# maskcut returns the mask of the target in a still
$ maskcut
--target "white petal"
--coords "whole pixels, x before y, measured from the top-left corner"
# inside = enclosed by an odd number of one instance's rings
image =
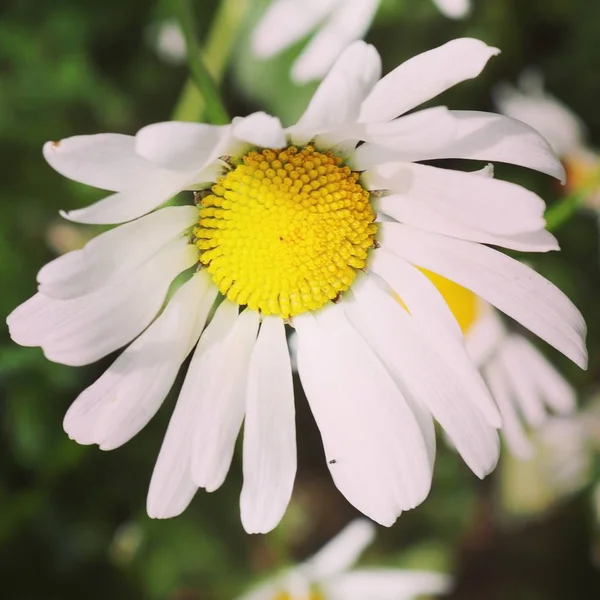
[[[373,568],[352,571],[330,581],[323,582],[322,587],[325,597],[330,600],[413,600],[424,595],[435,595],[448,593],[451,588],[451,578],[437,573],[413,571],[405,571],[398,569],[377,569]]]
[[[556,412],[563,415],[571,413],[576,407],[576,392],[569,383],[535,346],[522,336],[513,336],[513,344],[524,364],[527,364],[530,377],[534,378],[546,404]]]
[[[512,389],[515,401],[527,424],[532,428],[538,428],[542,426],[547,418],[543,399],[537,387],[535,378],[531,376],[527,364],[523,362],[517,347],[512,344],[515,334],[511,334],[505,338],[499,351],[497,359],[502,365],[508,381]]]
[[[292,68],[291,75],[293,80],[301,84],[315,79],[319,79],[325,76],[345,48],[355,41],[361,39],[368,29],[376,13],[380,0],[344,0],[343,6],[333,12],[328,20],[324,25],[309,42]]]
[[[252,35],[252,50],[257,56],[265,58],[271,57],[300,40],[314,30],[340,2],[340,0],[303,0],[301,4],[296,0],[276,0],[271,2],[257,26]]]
[[[455,134],[442,144],[435,135],[422,139],[421,143],[412,149],[409,145],[403,150],[392,150],[370,144],[365,144],[359,148],[353,161],[353,167],[363,171],[373,165],[395,160],[404,161],[416,161],[452,158],[500,162],[522,166],[542,172],[565,181],[565,172],[563,166],[555,155],[547,141],[533,128],[519,121],[498,114],[472,111],[450,111],[451,115],[457,122]],[[444,133],[448,131],[450,125],[445,125]],[[427,149],[426,139],[430,139],[430,145]]]
[[[394,152],[409,157],[431,151],[432,147],[439,148],[447,144],[456,137],[460,123],[446,107],[438,106],[414,112],[391,121],[363,123],[356,124],[353,130],[355,137],[365,142],[376,145]],[[363,166],[367,163],[363,155],[365,150],[357,149],[357,158],[352,159],[352,164],[360,170],[364,170]],[[407,162],[413,160],[408,157]]]
[[[13,311],[7,319],[12,339],[22,345],[42,347],[46,356],[52,361],[73,366],[79,366],[96,361],[129,342],[145,329],[161,307],[170,284],[177,274],[190,267],[197,261],[197,249],[191,245],[177,242],[168,245],[132,275],[128,274],[85,296],[66,300],[48,298],[39,293]]]
[[[153,472],[147,502],[147,512],[151,518],[167,518],[179,515],[188,505],[198,488],[192,477],[191,465],[194,437],[202,415],[211,409],[212,398],[205,396],[203,387],[212,369],[219,357],[214,351],[234,326],[238,313],[238,308],[234,303],[225,302],[220,305],[207,328],[204,332],[195,350]],[[211,286],[198,308],[199,314],[204,312],[216,295],[216,288]]]
[[[127,222],[146,214],[167,201],[180,192],[188,188],[193,182],[192,175],[184,172],[173,172],[157,168],[146,177],[135,182],[136,187],[113,194],[85,208],[68,211],[59,211],[62,217],[74,222],[90,224],[114,224]]]
[[[530,268],[511,258],[486,246],[413,229],[404,225],[393,223],[382,223],[378,226],[383,237],[383,244],[397,254],[417,265],[437,273],[469,289],[514,319],[561,352],[582,368],[587,367],[587,352],[585,346],[586,325],[580,313],[567,297],[555,286]]]
[[[538,78],[538,74],[530,73],[525,74],[528,82],[535,78],[535,87],[540,89],[521,91],[507,84],[500,86],[495,90],[494,99],[500,111],[510,117],[526,123],[541,133],[548,141],[554,150],[560,157],[578,149],[583,145],[586,132],[585,124],[571,109],[554,97],[544,92],[542,83]]]
[[[294,395],[291,367],[283,320],[278,317],[264,317],[250,360],[246,398],[246,416],[244,426],[243,461],[244,480],[240,502],[242,523],[247,533],[266,533],[274,528],[282,518],[291,497],[296,471],[296,445]]]
[[[438,229],[447,223],[456,224],[469,230],[478,230],[488,233],[509,236],[526,232],[535,232],[545,227],[544,215],[545,203],[540,197],[521,186],[512,183],[485,177],[475,177],[468,173],[425,165],[406,163],[390,163],[375,167],[365,174],[365,180],[370,189],[390,190],[393,195],[380,200],[381,211],[399,220],[405,215],[411,215],[426,228],[427,222],[426,217],[431,217]]]
[[[499,347],[506,335],[506,330],[499,314],[496,309],[491,306],[485,301],[478,299],[477,315],[475,321],[468,330],[465,335],[465,343],[467,351],[475,364],[480,367],[487,363]]]
[[[431,475],[426,447],[417,423],[400,392],[383,366],[367,344],[346,320],[342,306],[331,306],[318,312],[316,318],[311,315],[302,315],[293,319],[298,335],[298,362],[299,374],[312,411],[322,436],[329,468],[336,486],[355,507],[380,524],[388,526],[394,523],[401,510],[411,508],[423,501],[429,490]]]
[[[350,523],[312,557],[301,566],[302,572],[307,574],[308,578],[314,581],[321,581],[335,576],[349,569],[359,558],[367,546],[371,544],[375,537],[376,531],[374,525],[365,519],[356,519]]]
[[[297,124],[288,130],[292,135],[293,143],[306,143],[316,135],[335,130],[356,120],[362,102],[380,76],[381,70],[381,60],[375,48],[358,40],[348,47],[338,59],[315,93],[307,109]]]
[[[139,130],[135,137],[135,149],[138,155],[166,169],[191,173],[198,173],[208,164],[214,161],[224,149],[231,135],[231,126],[217,126],[200,123],[170,121],[152,124]]]
[[[236,120],[233,126],[233,135],[238,139],[263,148],[280,148],[286,146],[286,141],[283,129],[280,120],[263,112],[256,112],[244,118]]]
[[[461,19],[466,17],[469,13],[471,9],[471,0],[434,0],[434,2],[440,11],[447,17],[454,19]]]
[[[38,274],[39,291],[47,296],[61,299],[72,298],[90,293],[105,284],[109,280],[131,271],[150,258],[172,239],[194,224],[198,217],[198,209],[192,206],[181,206],[162,209],[132,222],[113,229],[92,239],[83,249],[73,251],[61,256],[44,266]]]
[[[468,38],[461,38],[449,42],[442,46],[416,56],[403,63],[379,81],[365,100],[360,111],[359,121],[363,123],[388,121],[435,97],[444,91],[463,81],[477,77],[481,72],[490,58],[500,52],[497,48],[490,47],[480,40]]]
[[[508,383],[508,378],[503,366],[500,361],[494,358],[483,368],[483,374],[493,396],[498,405],[503,420],[502,435],[512,453],[517,457],[523,460],[529,460],[533,455],[533,447],[526,434],[521,424],[513,403],[512,391]]]
[[[259,312],[246,309],[238,316],[232,312],[239,306],[225,300],[219,309],[235,315],[235,323],[226,336],[215,341],[207,351],[210,355],[206,360],[207,367],[204,375],[204,379],[197,388],[198,397],[202,399],[197,416],[197,426],[194,436],[192,460],[192,476],[196,484],[210,492],[216,490],[223,483],[231,462],[235,443],[245,414],[245,393],[250,358],[255,341],[259,322]],[[232,304],[233,308],[225,306],[223,304]]]
[[[64,419],[64,428],[71,438],[82,444],[97,443],[103,451],[119,447],[137,434],[155,414],[172,386],[181,364],[199,337],[212,303],[205,304],[200,315],[197,311],[210,285],[210,279],[204,275],[196,275],[183,285],[175,294],[163,312],[153,324],[124,351],[101,377],[81,394],[70,407]],[[216,294],[212,293],[213,302]]]
[[[424,404],[444,429],[469,467],[480,477],[487,475],[495,466],[498,459],[499,444],[496,429],[485,420],[478,404],[489,402],[489,393],[472,364],[470,374],[464,366],[458,375],[453,368],[456,361],[451,358],[452,347],[444,348],[441,339],[435,348],[429,345],[425,331],[418,321],[410,316],[393,297],[380,289],[374,281],[366,277],[352,288],[357,300],[346,302],[346,309],[353,323],[377,353],[403,391],[415,401]]]
[[[511,235],[491,233],[464,223],[460,221],[460,211],[453,210],[454,205],[444,202],[438,206],[436,202],[426,202],[419,198],[406,195],[394,195],[375,199],[373,205],[378,213],[390,216],[402,223],[418,228],[452,237],[506,248],[520,251],[537,252],[544,252],[559,250],[558,242],[552,234],[544,229],[531,232],[519,233]]]
[[[501,427],[501,419],[496,406],[488,393],[484,383],[474,371],[464,341],[463,335],[455,318],[443,297],[431,281],[421,272],[409,263],[382,248],[375,252],[369,269],[379,275],[394,291],[402,300],[415,321],[419,323],[423,335],[429,339],[431,346],[437,350],[451,366],[451,370],[467,385],[471,386],[471,394],[465,394],[464,398],[467,403],[472,397],[475,407],[481,410],[492,427]]]
[[[44,157],[53,168],[65,177],[90,186],[112,191],[120,191],[131,188],[133,184],[153,176],[157,167],[135,153],[135,137],[118,134],[96,134],[70,137],[57,142],[47,142],[43,148]]]

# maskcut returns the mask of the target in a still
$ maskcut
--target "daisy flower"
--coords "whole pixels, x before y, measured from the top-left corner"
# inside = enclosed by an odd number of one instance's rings
[[[238,600],[412,600],[423,595],[444,594],[450,590],[451,579],[447,576],[432,572],[404,570],[396,568],[362,568],[349,570],[376,535],[374,526],[366,520],[357,520],[352,522],[310,559],[278,575],[242,597]]]
[[[587,129],[583,121],[568,107],[545,90],[542,75],[536,71],[528,71],[521,76],[518,89],[506,83],[497,89],[495,95],[496,104],[502,113],[526,123],[538,130],[548,141],[555,152],[562,160],[567,172],[566,193],[571,193],[593,187],[587,198],[587,205],[596,210],[600,209],[600,155],[587,144]]]
[[[517,516],[536,515],[553,508],[559,503],[593,483],[594,475],[594,464],[600,450],[600,404],[596,396],[582,411],[567,417],[552,417],[538,430],[531,436],[536,449],[533,459],[525,462],[508,460],[503,462],[499,480],[501,501],[507,511]]]
[[[274,0],[268,7],[253,33],[252,40],[252,50],[259,58],[270,58],[315,32],[316,32],[293,65],[291,73],[292,79],[297,83],[303,83],[324,77],[340,54],[348,45],[364,36],[373,21],[381,0]],[[441,12],[448,17],[456,19],[465,17],[470,12],[470,0],[433,0]]]
[[[459,39],[411,59],[381,79],[381,60],[374,47],[358,41],[343,53],[316,92],[298,124],[284,130],[276,118],[259,112],[225,126],[172,122],[145,126],[135,137],[113,134],[79,136],[45,144],[44,155],[53,168],[71,179],[116,192],[89,207],[64,213],[65,218],[84,223],[122,224],[43,267],[38,275],[39,292],[7,317],[11,335],[20,345],[41,346],[48,359],[69,365],[89,364],[132,342],[101,377],[75,400],[63,423],[68,434],[78,442],[112,450],[134,437],[159,409],[187,355],[196,347],[151,480],[147,508],[152,517],[170,517],[183,512],[199,487],[215,491],[225,479],[244,420],[242,522],[248,532],[267,532],[278,524],[290,499],[297,465],[292,374],[284,327],[288,322],[298,334],[298,373],[323,440],[326,459],[336,486],[358,510],[389,527],[403,511],[421,504],[429,492],[435,451],[434,419],[440,423],[470,468],[481,478],[493,469],[498,459],[500,414],[464,346],[461,331],[438,290],[417,267],[434,272],[465,287],[515,319],[581,366],[586,367],[585,323],[574,305],[552,284],[521,263],[483,244],[540,252],[557,249],[556,239],[544,229],[544,203],[537,195],[515,184],[417,162],[441,157],[511,162],[562,178],[563,170],[544,140],[529,126],[500,115],[435,107],[401,116],[453,85],[478,75],[497,50],[475,39]],[[154,210],[182,190],[196,190],[196,206],[169,206]],[[391,216],[394,222],[378,222],[378,213]]]
[[[523,336],[509,331],[495,308],[462,286],[432,273],[427,273],[429,277],[448,304],[463,332],[467,350],[473,361],[479,368],[499,408],[503,421],[502,434],[511,452],[518,458],[531,459],[534,453],[534,445],[526,435],[522,420],[533,430],[544,430],[549,423],[570,420],[551,417],[552,413],[564,416],[572,412],[576,404],[575,392],[571,386],[534,345]]]

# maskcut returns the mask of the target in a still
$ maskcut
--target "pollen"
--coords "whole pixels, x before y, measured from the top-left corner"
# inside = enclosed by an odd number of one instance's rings
[[[344,165],[342,159],[330,152],[320,152],[309,146],[302,148],[292,146],[284,149],[247,152],[236,167],[220,178],[199,204],[199,224],[193,232],[200,251],[199,261],[208,271],[220,292],[232,301],[267,315],[278,315],[285,318],[321,308],[328,302],[335,300],[353,284],[358,270],[366,266],[369,249],[373,247],[377,228],[368,193],[359,183],[359,174]]]

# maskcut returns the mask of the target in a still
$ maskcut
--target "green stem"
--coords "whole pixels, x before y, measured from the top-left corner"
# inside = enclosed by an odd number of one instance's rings
[[[192,83],[202,95],[205,103],[205,112],[208,120],[213,124],[225,124],[229,122],[229,117],[226,109],[221,99],[220,94],[206,65],[202,56],[202,52],[196,39],[194,28],[195,19],[190,0],[179,0],[175,3],[178,19],[186,44],[188,65],[190,70]]]
[[[600,184],[600,171],[590,183],[577,190],[555,204],[547,210],[545,215],[546,225],[546,229],[551,232],[556,230],[563,224],[569,220],[572,216],[598,188]]]
[[[213,80],[218,83],[222,80],[223,74],[229,59],[241,25],[246,14],[251,0],[221,0],[205,43],[203,50],[204,63]],[[200,90],[193,77],[186,82],[173,113],[173,120],[197,122],[203,119],[206,106],[205,94]]]

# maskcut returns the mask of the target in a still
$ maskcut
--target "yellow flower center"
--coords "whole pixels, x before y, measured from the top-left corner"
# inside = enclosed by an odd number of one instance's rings
[[[199,226],[193,230],[200,253],[200,263],[206,266],[220,292],[235,302],[268,315],[278,315],[285,318],[318,309],[350,288],[356,277],[356,271],[365,267],[369,248],[373,246],[377,229],[368,193],[358,182],[359,175],[343,164],[342,159],[329,152],[320,152],[309,146],[301,149],[292,146],[284,149],[253,151],[245,155],[239,165],[218,180],[212,188],[212,194],[203,198],[200,204]]]
[[[463,333],[467,334],[476,321],[479,316],[479,299],[473,292],[442,276],[422,268],[421,270],[430,280],[442,295],[456,319]]]

